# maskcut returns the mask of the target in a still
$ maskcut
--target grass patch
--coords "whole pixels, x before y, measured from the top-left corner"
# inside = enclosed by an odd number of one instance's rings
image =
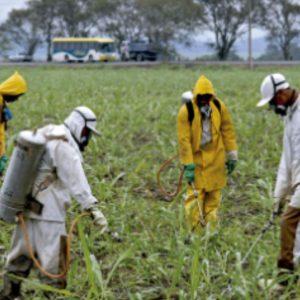
[[[17,102],[10,105],[15,118],[9,123],[8,138],[8,152],[11,152],[15,134],[24,128],[34,128],[49,123],[61,123],[71,110],[78,105],[86,105],[93,109],[99,118],[99,128],[104,136],[93,141],[85,154],[85,168],[89,181],[112,230],[117,230],[124,239],[123,243],[115,243],[109,238],[102,238],[87,219],[79,228],[79,235],[73,244],[73,262],[68,278],[70,296],[64,295],[65,299],[72,299],[73,295],[82,299],[268,299],[269,291],[260,291],[257,283],[259,279],[275,276],[279,241],[278,225],[269,231],[254,250],[246,268],[241,268],[240,261],[268,218],[271,208],[273,187],[282,145],[282,121],[276,116],[254,106],[260,98],[259,89],[262,80],[268,73],[278,71],[277,68],[258,68],[253,71],[241,68],[171,68],[165,67],[146,69],[76,68],[24,68],[19,70],[28,80],[29,92]],[[156,173],[163,160],[168,158],[177,152],[176,119],[182,92],[192,88],[198,77],[202,72],[213,81],[218,96],[226,103],[232,114],[238,137],[240,159],[238,166],[223,194],[220,233],[209,240],[199,238],[186,245],[187,232],[184,225],[183,201],[179,195],[172,203],[161,202],[156,185]],[[9,249],[12,226],[1,223],[0,244]],[[300,87],[299,68],[285,68],[284,73],[292,85]],[[163,178],[170,189],[177,180],[178,171],[171,171]],[[8,67],[1,70],[0,79],[4,79],[14,71]],[[41,298],[42,286],[34,286],[34,297]],[[289,287],[282,299],[290,299],[294,287]],[[75,204],[71,210],[73,217],[78,208]],[[3,255],[0,262],[2,268],[4,263]],[[28,282],[35,283],[32,276]]]

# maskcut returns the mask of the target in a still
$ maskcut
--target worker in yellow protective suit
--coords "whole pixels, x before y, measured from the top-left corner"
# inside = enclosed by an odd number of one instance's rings
[[[187,196],[185,200],[185,209],[187,222],[190,229],[195,232],[199,232],[205,227],[215,230],[217,223],[217,215],[221,199],[221,189],[225,187],[227,182],[227,173],[230,174],[234,169],[236,165],[238,157],[236,138],[231,117],[224,103],[220,100],[216,98],[212,83],[205,76],[201,76],[198,80],[194,88],[193,93],[183,93],[191,95],[191,99],[181,106],[178,116],[178,135],[180,160],[184,167],[184,176],[188,183]],[[195,189],[198,195],[195,196]]]
[[[14,102],[23,94],[27,91],[27,85],[23,77],[16,71],[14,74],[2,83],[0,85],[0,175],[2,175],[4,171],[7,162],[7,158],[5,154],[5,131],[7,127],[7,123],[12,117],[11,113],[7,106],[7,103]]]

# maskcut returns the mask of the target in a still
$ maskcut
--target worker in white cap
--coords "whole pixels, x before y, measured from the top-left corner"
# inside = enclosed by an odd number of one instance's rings
[[[277,114],[284,117],[284,125],[283,150],[277,175],[277,179],[274,194],[275,201],[274,210],[274,215],[280,215],[286,202],[288,202],[287,208],[281,218],[281,226],[280,255],[278,259],[279,277],[279,283],[278,288],[284,288],[289,282],[286,278],[294,279],[294,276],[286,276],[287,273],[293,275],[299,257],[296,253],[299,248],[299,238],[295,238],[299,235],[300,209],[300,100],[298,91],[290,86],[282,74],[271,74],[264,79],[261,86],[262,99],[257,104],[258,107],[268,104],[273,111]]]

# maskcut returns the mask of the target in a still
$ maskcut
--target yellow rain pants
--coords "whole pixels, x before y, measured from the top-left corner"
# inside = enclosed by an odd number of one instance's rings
[[[208,192],[202,189],[203,190],[198,191],[198,198],[195,197],[193,189],[189,185],[187,192],[187,196],[184,203],[185,209],[186,220],[188,227],[192,232],[201,233],[204,228],[209,224],[209,227],[212,231],[216,229],[218,222],[218,210],[220,206],[221,200],[221,189]]]

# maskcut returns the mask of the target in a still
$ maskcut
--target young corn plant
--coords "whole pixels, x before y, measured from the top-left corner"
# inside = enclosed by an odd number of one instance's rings
[[[103,239],[97,235],[96,229],[81,228],[79,244],[75,238],[72,247],[72,264],[68,277],[68,295],[52,292],[57,299],[122,299],[271,299],[270,290],[261,290],[258,285],[259,279],[276,278],[276,261],[279,248],[279,220],[275,226],[276,232],[268,232],[252,252],[245,267],[240,267],[240,261],[269,217],[273,200],[272,193],[282,146],[282,122],[275,115],[255,106],[260,97],[259,87],[265,75],[278,70],[271,67],[257,68],[253,71],[232,67],[172,67],[116,69],[107,66],[100,68],[96,66],[75,68],[48,66],[47,67],[23,68],[19,70],[29,83],[29,90],[21,99],[9,106],[15,117],[10,121],[7,133],[8,155],[12,152],[14,136],[21,130],[36,128],[49,123],[60,124],[73,108],[80,105],[86,105],[95,111],[102,136],[92,140],[84,155],[86,173],[93,192],[112,229],[118,231],[124,238],[123,243],[116,243],[109,239]],[[235,127],[239,146],[239,160],[237,168],[230,178],[228,187],[224,189],[220,213],[220,230],[216,236],[208,238],[200,237],[198,242],[188,239],[189,233],[185,227],[183,204],[181,194],[171,203],[163,202],[156,184],[156,174],[160,164],[178,151],[176,120],[180,105],[182,92],[192,89],[200,74],[204,74],[213,82],[218,98],[224,101],[231,113]],[[3,271],[13,227],[1,222],[0,243],[0,266]],[[176,189],[179,161],[162,177],[167,189],[171,191]],[[299,67],[282,69],[292,86],[300,87]],[[300,298],[299,287],[289,286],[280,299]],[[3,66],[0,76],[0,81],[10,75],[15,69]],[[31,278],[26,281],[25,298],[30,299],[29,284],[36,281]],[[42,299],[40,287],[34,286],[35,299]],[[76,214],[76,206],[71,206],[71,212]]]

